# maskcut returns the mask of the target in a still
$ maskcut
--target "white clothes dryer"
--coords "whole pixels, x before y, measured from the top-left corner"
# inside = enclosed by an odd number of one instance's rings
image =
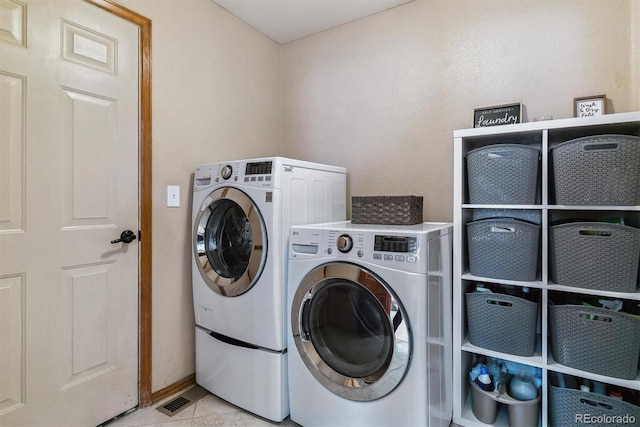
[[[287,389],[286,300],[286,277],[288,238],[290,225],[344,219],[346,215],[346,172],[343,168],[278,157],[270,157],[201,165],[195,170],[193,200],[193,294],[196,329],[196,382],[214,394],[242,408],[273,421],[282,421],[289,413]]]
[[[348,222],[291,227],[288,281],[288,302],[290,317],[288,336],[290,352],[288,360],[291,420],[304,426],[449,426],[452,414],[452,356],[451,253],[452,225],[445,223],[427,223],[411,226],[354,225]]]

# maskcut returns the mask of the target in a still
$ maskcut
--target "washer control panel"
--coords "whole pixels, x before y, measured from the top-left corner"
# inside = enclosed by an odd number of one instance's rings
[[[233,167],[230,165],[226,165],[221,168],[220,173],[222,179],[227,180],[232,177],[233,171]]]
[[[377,266],[409,272],[422,273],[428,271],[430,265],[439,265],[440,248],[448,249],[449,241],[443,237],[451,232],[451,225],[444,223],[426,223],[413,226],[401,227],[370,225],[355,225],[345,221],[333,223],[310,225],[297,225],[291,227],[289,256],[291,260],[316,258],[325,262],[334,262],[361,263],[362,265]]]
[[[400,236],[375,235],[374,244],[374,251],[389,252],[410,253],[415,254],[417,251],[417,241],[416,237]]]
[[[353,247],[353,240],[350,235],[346,234],[341,234],[338,238],[336,242],[337,249],[342,253],[346,253],[350,252]]]
[[[330,255],[333,254],[355,259],[367,260],[378,263],[382,265],[387,264],[391,266],[393,263],[397,267],[401,267],[407,263],[415,264],[419,262],[419,246],[417,237],[405,235],[394,235],[366,233],[353,230],[346,231],[334,230],[329,229],[325,235],[326,243],[326,253]]]

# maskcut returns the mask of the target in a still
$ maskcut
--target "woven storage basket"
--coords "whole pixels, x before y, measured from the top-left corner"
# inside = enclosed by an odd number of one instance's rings
[[[636,378],[638,373],[638,357],[640,353],[640,318],[628,314],[600,308],[571,305],[552,305],[550,307],[550,325],[552,352],[555,361],[569,367],[606,376],[631,380]]]
[[[501,218],[516,219],[536,224],[541,224],[542,220],[541,211],[532,209],[501,209],[484,208],[482,209],[473,209],[471,219],[474,221],[485,219],[494,219]]]
[[[551,426],[566,426],[577,425],[576,416],[588,414],[591,420],[602,421],[601,423],[588,423],[593,427],[610,427],[614,425],[633,425],[640,420],[640,407],[624,401],[607,396],[579,390],[549,386],[549,413]]]
[[[625,135],[600,135],[574,139],[551,148],[556,204],[567,205],[605,205],[620,206],[640,204],[640,137]]]
[[[476,292],[466,293],[466,308],[470,343],[476,346],[504,353],[528,357],[534,355],[536,335],[536,325],[538,309],[538,304],[515,296],[492,293]]]
[[[539,246],[540,226],[519,220],[518,219],[488,219],[466,223],[467,229],[468,252],[470,273],[477,276],[510,280],[531,281],[536,279]]]
[[[354,196],[352,199],[352,217],[351,222],[355,224],[409,225],[418,224],[423,222],[423,196],[370,196],[366,197]]]
[[[475,149],[467,153],[467,177],[469,193],[469,203],[474,204],[535,204],[536,194],[540,153],[538,149],[530,146],[513,144],[496,144]]]
[[[552,280],[556,283],[569,286],[609,291],[628,292],[634,292],[637,286],[638,270],[640,255],[640,229],[623,225],[598,222],[580,222],[552,226],[550,230],[550,248],[551,274]]]

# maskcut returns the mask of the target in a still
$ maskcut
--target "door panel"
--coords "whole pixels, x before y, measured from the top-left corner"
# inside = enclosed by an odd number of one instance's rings
[[[109,314],[112,310],[108,307],[117,303],[113,290],[118,289],[115,280],[115,262],[109,262],[103,264],[83,266],[63,269],[63,286],[64,290],[63,309],[66,315],[63,320],[63,349],[66,353],[62,359],[67,363],[62,367],[64,374],[64,382],[63,389],[69,388],[95,375],[105,374],[114,369],[116,362],[117,337],[114,320]]]
[[[0,70],[0,129],[2,133],[0,137],[0,201],[0,231],[21,231],[24,226],[24,167],[23,163],[24,143],[24,130],[23,126],[24,114],[24,102],[25,86],[23,77],[2,73]]]
[[[110,244],[125,229],[138,230],[138,103],[138,27],[80,0],[0,0],[0,401],[0,426],[96,425],[137,405],[138,401],[138,242]]]
[[[115,100],[103,98],[93,94],[80,93],[65,87],[62,91],[63,114],[62,118],[63,130],[63,172],[65,176],[63,186],[65,206],[63,215],[65,228],[81,226],[110,225],[115,226],[114,217],[114,180],[115,174],[113,152],[114,148],[116,112]]]
[[[9,410],[14,407],[24,404],[24,396],[25,392],[24,381],[25,364],[24,333],[25,329],[24,318],[24,306],[25,296],[24,275],[16,275],[0,278],[0,343],[0,358],[3,362],[0,366],[0,377],[2,381],[0,385],[0,411]]]
[[[0,14],[4,17],[0,22],[0,40],[13,44],[24,46],[26,39],[26,5],[20,1],[4,0],[0,4]]]

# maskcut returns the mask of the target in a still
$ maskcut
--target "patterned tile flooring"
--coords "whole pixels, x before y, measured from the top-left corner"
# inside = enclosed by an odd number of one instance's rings
[[[298,425],[287,418],[282,423],[277,423],[261,418],[239,408],[211,394],[208,394],[190,406],[171,416],[166,415],[156,409],[170,401],[183,392],[180,392],[146,408],[140,409],[108,423],[103,427],[138,427],[142,426],[151,427],[190,427],[223,426],[251,427],[274,426],[298,427]]]
[[[262,427],[271,426],[300,427],[298,424],[287,418],[280,423],[276,423],[254,415],[223,400],[211,394],[208,394],[190,406],[172,416],[168,416],[156,409],[170,401],[183,392],[181,392],[146,408],[140,409],[104,425],[104,427],[196,427],[218,426],[223,427],[229,426],[236,427]],[[451,427],[457,427],[455,423],[451,423]]]

